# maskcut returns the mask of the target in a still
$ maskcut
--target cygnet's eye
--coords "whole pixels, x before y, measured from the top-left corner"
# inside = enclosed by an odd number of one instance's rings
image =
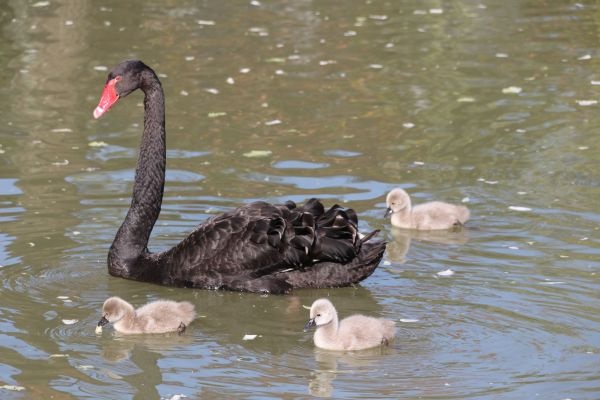
[[[321,315],[320,313],[315,316],[319,317],[321,316]]]

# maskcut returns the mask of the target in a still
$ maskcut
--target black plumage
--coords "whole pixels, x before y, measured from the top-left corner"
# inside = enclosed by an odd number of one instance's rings
[[[250,203],[209,219],[198,227],[176,246],[160,253],[149,253],[147,246],[151,231],[160,213],[165,180],[166,144],[164,95],[160,81],[153,70],[140,61],[126,61],[113,68],[109,74],[100,103],[93,114],[97,119],[119,99],[140,88],[144,93],[144,129],[136,171],[131,205],[108,253],[108,268],[111,275],[136,280],[175,286],[257,292],[285,293],[294,288],[317,288],[346,286],[357,283],[370,276],[380,262],[385,249],[385,242],[371,240],[377,230],[362,238],[358,231],[358,222],[356,212],[336,205],[326,210],[319,200],[311,199],[301,206],[289,201],[282,205],[275,205],[264,202]]]

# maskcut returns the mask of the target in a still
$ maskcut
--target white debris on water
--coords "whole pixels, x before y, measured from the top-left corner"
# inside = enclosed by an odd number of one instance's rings
[[[67,133],[72,132],[72,129],[68,128],[54,128],[56,129],[52,129],[51,132],[56,133]]]
[[[335,60],[321,60],[320,62],[319,60],[319,65],[321,66],[332,65],[330,64],[335,64],[338,62]]]
[[[283,122],[280,120],[276,119],[274,120],[266,121],[264,124],[264,125],[269,126],[281,124]]]
[[[78,322],[80,320],[76,319],[62,319],[62,322],[66,325],[72,325]]]
[[[180,93],[180,95],[184,96],[188,96],[189,94],[187,91],[183,90],[181,90]]]
[[[206,88],[205,91],[212,94],[219,94],[219,90],[215,88]]]
[[[369,68],[374,69],[382,69],[383,67],[383,65],[379,64],[369,64]]]
[[[457,102],[466,103],[468,103],[475,102],[475,98],[466,96],[465,97],[461,97],[457,99]]]
[[[405,323],[412,323],[419,322],[419,320],[417,319],[402,318],[398,321]]]
[[[598,104],[598,101],[596,100],[576,100],[577,104],[581,106],[590,106]]]
[[[522,92],[522,88],[517,86],[510,86],[502,89],[502,93],[507,94],[517,94]]]
[[[107,146],[107,143],[102,141],[93,141],[88,143],[88,146],[93,147],[103,147]]]
[[[391,264],[391,262],[386,260],[387,261],[384,261],[383,260],[382,265],[386,266],[390,266]]]
[[[259,335],[253,334],[245,334],[242,339],[242,340],[246,341],[248,340],[252,340],[257,339],[255,338]]]
[[[439,8],[431,8],[430,10],[429,8],[429,13],[432,14],[443,14],[443,9]]]
[[[101,334],[103,330],[102,326],[99,325],[95,327],[95,334]]]
[[[69,298],[69,296],[65,296],[61,295],[62,296],[57,296],[57,299],[64,300],[70,299]]]
[[[233,77],[228,77],[226,80],[227,83],[231,85],[235,84],[235,81]]]
[[[358,35],[357,34],[357,32],[352,30],[350,30],[345,32],[344,33],[343,35],[346,37],[350,37]]]
[[[186,56],[185,59],[185,61],[193,61],[195,58],[195,56]]]
[[[273,151],[267,150],[252,150],[249,152],[243,153],[243,157],[254,158],[267,157],[271,155]]]
[[[31,6],[34,7],[45,7],[49,5],[50,5],[50,1],[38,1]]]
[[[600,85],[600,81],[596,80],[592,80],[591,82],[590,80],[591,85]]]
[[[531,208],[522,206],[510,206],[508,207],[510,210],[524,212],[533,210]]]
[[[409,129],[414,127],[415,125],[414,123],[410,122],[406,122],[402,124],[403,127]]]
[[[64,26],[71,26],[75,23],[71,20],[66,20],[64,24],[66,25]]]
[[[507,58],[509,57],[507,53],[497,53],[494,55],[498,58]]]
[[[53,162],[52,165],[59,166],[64,166],[69,165],[69,161],[66,159],[65,160],[58,162]]]
[[[450,276],[454,275],[455,272],[450,269],[448,269],[444,270],[439,272],[438,271],[436,275],[446,277],[446,276]]]
[[[25,390],[25,387],[21,386],[13,385],[5,385],[7,384],[0,386],[0,389],[3,389],[13,391],[21,391]]]
[[[426,164],[425,163],[421,161],[415,161],[414,160],[413,165],[421,166]]]
[[[587,55],[584,55],[580,57],[578,57],[578,60],[589,60],[593,57],[589,54],[585,54]]]
[[[206,115],[210,118],[216,118],[218,117],[227,115],[227,113],[225,112],[211,112]]]
[[[240,68],[239,72],[243,74],[246,74],[250,72],[252,70],[249,68]]]
[[[468,197],[464,197],[461,201],[462,203],[466,203],[470,202],[470,198]]]
[[[206,26],[213,26],[215,25],[215,21],[209,20],[197,20],[197,24],[199,25]]]

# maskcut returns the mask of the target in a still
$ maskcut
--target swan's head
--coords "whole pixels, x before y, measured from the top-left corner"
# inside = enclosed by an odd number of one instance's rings
[[[110,322],[113,323],[121,319],[129,312],[134,312],[133,307],[128,303],[122,299],[118,297],[111,297],[104,302],[102,312],[102,317],[98,323],[98,326],[103,326]]]
[[[387,208],[384,217],[386,217],[392,213],[398,212],[410,206],[411,202],[409,195],[404,190],[400,188],[396,188],[389,192],[386,198],[386,202]]]
[[[152,71],[149,67],[139,60],[129,60],[121,63],[110,70],[99,102],[93,113],[94,117],[97,119],[106,112],[121,98],[126,96],[142,86],[142,80],[144,71]]]
[[[318,327],[326,325],[330,323],[337,317],[337,313],[334,306],[328,299],[322,298],[314,301],[310,309],[310,318],[304,328],[304,332],[313,327]]]

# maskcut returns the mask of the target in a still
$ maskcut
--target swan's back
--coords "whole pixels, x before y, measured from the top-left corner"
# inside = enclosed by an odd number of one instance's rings
[[[135,310],[135,316],[131,319],[124,318],[114,324],[115,329],[122,333],[136,334],[141,333],[161,333],[174,332],[180,330],[183,324],[184,328],[195,319],[196,314],[194,305],[187,301],[181,302],[177,302],[169,300],[158,300],[147,304]]]
[[[413,223],[416,229],[426,230],[447,229],[465,224],[469,218],[470,213],[467,207],[460,205],[455,205],[438,201],[424,203],[413,207],[412,213]]]
[[[386,344],[394,338],[395,334],[395,322],[387,319],[371,317],[362,315],[353,315],[341,320],[338,332],[338,339],[343,345],[344,349],[349,350],[361,350]]]
[[[289,201],[281,206],[260,201],[248,204],[212,218],[202,224],[177,246],[157,256],[166,263],[164,270],[168,271],[168,284],[238,290],[261,291],[280,293],[286,292],[295,287],[320,287],[316,274],[330,276],[333,282],[323,281],[327,286],[343,286],[360,281],[370,275],[377,265],[385,248],[385,243],[372,243],[361,256],[361,248],[376,232],[361,240],[358,229],[356,213],[350,209],[344,209],[337,205],[326,210],[318,199],[311,199],[301,206]],[[339,265],[354,269],[346,272],[332,267]],[[313,267],[325,270],[303,273]],[[361,271],[355,274],[360,265]],[[191,274],[193,281],[189,282]]]

